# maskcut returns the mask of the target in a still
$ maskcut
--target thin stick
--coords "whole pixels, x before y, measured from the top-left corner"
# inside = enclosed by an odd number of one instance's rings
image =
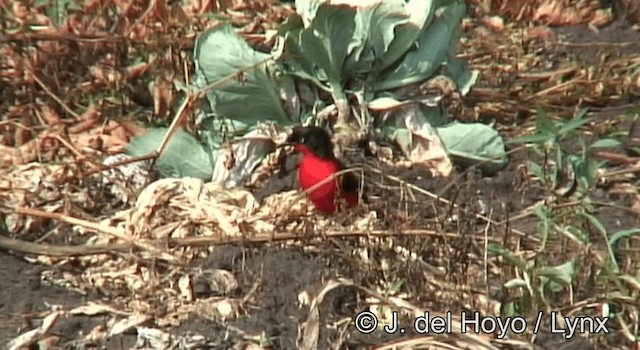
[[[176,259],[171,255],[166,253],[151,245],[141,242],[117,229],[107,225],[95,223],[58,213],[54,213],[23,207],[19,207],[15,209],[17,214],[39,217],[56,220],[72,225],[84,227],[85,228],[96,232],[105,233],[111,236],[122,240],[141,249],[157,254],[162,258],[168,261],[173,261]]]
[[[461,235],[454,232],[438,232],[434,230],[417,229],[394,232],[386,230],[360,231],[338,230],[325,232],[321,235],[301,236],[297,233],[285,232],[279,232],[274,235],[270,233],[263,233],[250,237],[241,236],[229,237],[215,236],[203,237],[174,238],[167,240],[144,240],[133,242],[93,245],[78,245],[68,246],[37,243],[6,237],[0,235],[0,250],[2,249],[27,254],[61,257],[86,256],[104,254],[113,254],[117,252],[128,252],[141,249],[141,245],[150,246],[159,245],[168,246],[172,248],[190,246],[210,246],[243,243],[263,243],[273,241],[288,241],[292,240],[303,241],[323,237],[333,237],[331,238],[364,236],[371,237],[383,237],[412,236],[419,237],[436,236],[440,237],[444,235],[450,238],[461,239]],[[465,239],[485,240],[485,237],[478,235],[465,236]],[[489,236],[488,240],[499,241]]]
[[[57,96],[37,77],[35,73],[31,72],[29,72],[29,73],[40,87],[55,101],[66,111],[75,118],[79,120],[81,117],[69,107]]]
[[[155,162],[165,149],[169,141],[178,129],[184,120],[189,115],[185,112],[190,104],[200,99],[209,91],[216,88],[225,83],[238,77],[239,74],[242,74],[254,69],[267,62],[273,59],[271,56],[254,64],[241,69],[193,93],[188,94],[187,97],[181,105],[159,146],[155,152],[155,156],[152,161],[149,168],[150,169],[154,166]]]

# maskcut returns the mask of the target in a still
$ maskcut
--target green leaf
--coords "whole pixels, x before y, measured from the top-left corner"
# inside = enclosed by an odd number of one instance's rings
[[[361,77],[363,78],[370,73],[375,62],[379,64],[382,58],[388,50],[395,37],[395,28],[400,25],[408,22],[408,16],[404,8],[404,0],[390,0],[386,1],[377,2],[371,6],[360,7],[356,13],[354,18],[355,26],[349,54],[344,65],[344,71],[348,77],[353,78]]]
[[[504,283],[504,287],[508,289],[512,289],[516,288],[527,287],[528,285],[527,281],[523,279],[518,278],[514,278]]]
[[[487,250],[490,254],[504,258],[507,262],[519,268],[523,271],[528,270],[528,266],[526,261],[519,257],[515,255],[509,250],[505,247],[501,245],[493,243],[488,243]]]
[[[607,242],[611,241],[608,236],[607,230],[599,219],[593,215],[589,213],[584,210],[580,210],[579,214],[586,218],[602,235]],[[612,247],[611,245],[607,245],[607,250],[611,263],[613,271],[617,273],[619,270],[619,266]]]
[[[581,157],[574,156],[572,155],[568,157],[568,159],[572,166],[578,179],[586,186],[584,190],[589,190],[595,185],[597,172],[600,167],[601,163],[590,158],[586,152],[585,155]]]
[[[79,5],[76,0],[36,0],[34,3],[34,7],[44,7],[46,15],[57,25],[63,22],[66,16],[72,11],[79,11],[82,9]]]
[[[616,148],[622,145],[622,142],[618,140],[610,138],[605,138],[607,139],[601,139],[596,141],[589,146],[589,148]]]
[[[418,39],[417,48],[407,53],[397,67],[387,74],[380,76],[372,87],[377,91],[397,88],[401,86],[415,83],[423,81],[430,77],[445,61],[448,57],[451,50],[451,43],[459,26],[461,20],[465,13],[466,9],[464,2],[455,1],[442,8],[442,12],[439,17],[434,17],[430,24],[422,32]],[[395,50],[392,45],[389,51]]]
[[[404,279],[398,279],[390,284],[388,290],[389,293],[394,294],[401,290],[402,286],[404,285],[405,281]]]
[[[585,118],[583,113],[579,113],[576,117],[567,122],[560,122],[561,125],[557,131],[557,135],[561,138],[563,138],[574,132],[583,126],[591,121],[589,118]]]
[[[162,177],[193,177],[205,180],[211,179],[215,155],[210,154],[194,137],[182,129],[176,131],[163,152],[157,160],[155,164]],[[149,128],[145,134],[135,137],[131,141],[126,147],[125,153],[133,157],[146,155],[157,150],[161,142],[168,130],[167,128]]]
[[[558,292],[571,284],[575,275],[575,261],[569,261],[569,262],[553,267],[543,267],[537,272],[541,279],[542,285],[546,285],[551,290],[554,292]]]
[[[450,125],[449,115],[445,109],[438,107],[427,107],[423,106],[419,108],[421,113],[431,126],[435,128],[447,125]]]
[[[556,137],[558,133],[558,129],[551,119],[548,118],[545,112],[541,109],[537,109],[536,116],[535,124],[536,126],[536,130],[535,134],[552,135]]]
[[[196,79],[201,88],[238,73],[245,69],[253,67],[237,79],[231,79],[220,86],[207,92],[207,97],[211,110],[216,116],[229,118],[236,121],[238,125],[248,128],[262,121],[273,121],[284,124],[290,124],[291,120],[283,108],[277,89],[270,76],[267,63],[272,56],[254,51],[245,41],[236,34],[230,25],[222,25],[203,32],[196,41],[194,52],[194,58],[196,66]]]
[[[501,316],[506,317],[511,317],[516,316],[518,315],[515,304],[516,303],[510,302],[506,303],[501,304],[501,313],[500,311]]]
[[[469,71],[467,62],[456,58],[450,58],[447,64],[447,69],[450,75],[456,84],[456,85],[462,96],[466,95],[477,81],[479,76],[479,71],[477,70]]]
[[[551,216],[551,212],[547,206],[541,204],[537,205],[533,208],[533,213],[537,216],[539,220],[537,226],[537,232],[541,239],[539,252],[545,249],[549,236],[551,232],[551,227],[553,223]]]
[[[292,14],[287,19],[278,29],[279,36],[283,38],[283,52],[278,61],[285,73],[293,75],[309,81],[313,83],[318,87],[326,89],[322,82],[315,75],[315,71],[314,58],[307,55],[302,47],[301,38],[304,29],[303,25],[302,18],[296,14]]]
[[[589,234],[582,229],[576,226],[572,225],[565,225],[564,228],[565,231],[572,235],[585,244],[590,244],[590,239]]]
[[[527,167],[529,170],[534,176],[536,178],[540,181],[544,181],[544,172],[542,166],[536,163],[531,161],[527,161]]]
[[[611,235],[611,236],[608,241],[608,245],[613,248],[617,245],[617,243],[620,239],[632,237],[630,236],[640,233],[640,228],[635,228],[633,229],[621,230]]]
[[[356,25],[355,21],[356,7],[345,5],[335,5],[325,2],[318,6],[313,17],[307,27],[301,30],[292,25],[287,25],[294,29],[285,33],[284,59],[282,63],[286,68],[287,72],[309,80],[324,88],[328,88],[339,111],[348,110],[348,101],[343,87],[350,77],[345,71],[344,67],[346,63],[347,56],[360,47],[363,34],[356,35],[355,31]]]
[[[405,128],[390,127],[386,127],[382,129],[382,133],[387,139],[391,140],[396,143],[400,148],[402,150],[406,153],[410,152],[413,147],[413,135],[411,131]]]
[[[356,13],[355,7],[332,5],[326,2],[319,6],[309,27],[301,31],[300,42],[302,52],[314,65],[314,75],[322,81],[338,84],[343,83],[343,66],[347,56],[354,48],[351,43],[358,43],[357,39],[353,39],[355,28],[354,18]]]
[[[399,61],[407,52],[415,46],[420,36],[424,34],[424,28],[428,27],[432,21],[435,11],[450,0],[432,1],[434,0],[409,0],[403,5],[407,18],[407,22],[395,27],[393,32],[394,36],[393,40],[389,45],[383,56],[377,55],[378,61],[375,66],[375,72],[380,73]],[[374,39],[383,40],[378,33],[371,33]],[[380,44],[373,44],[374,47],[380,47]]]
[[[591,224],[599,230],[601,234],[605,235],[607,234],[607,230],[599,219],[593,215],[585,211],[581,211],[580,214],[586,218]]]
[[[478,123],[462,123],[454,122],[443,126],[435,127],[442,140],[448,152],[454,159],[457,162],[468,166],[478,164],[479,169],[488,174],[492,174],[501,170],[506,166],[508,159],[502,138],[496,130],[484,124]]]
[[[355,19],[362,18],[366,23],[366,18],[369,18],[369,28],[363,31],[367,37],[366,43],[371,52],[371,61],[370,65],[375,73],[382,71],[388,67],[408,50],[416,39],[420,31],[416,26],[412,32],[405,29],[409,24],[410,16],[405,7],[404,1],[400,0],[392,0],[385,2],[380,2],[375,7],[370,10],[365,8],[360,11]],[[425,8],[422,13],[426,15],[429,10]],[[426,6],[429,1],[424,1]]]

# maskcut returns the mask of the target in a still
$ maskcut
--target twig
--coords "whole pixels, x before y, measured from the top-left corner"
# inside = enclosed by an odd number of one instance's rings
[[[84,256],[113,253],[119,251],[129,251],[135,247],[130,244],[98,245],[94,246],[87,245],[75,246],[48,245],[48,244],[37,243],[5,237],[0,235],[0,250],[2,249],[21,253],[47,256],[62,257]]]
[[[152,159],[155,157],[155,153],[149,154],[141,156],[133,157],[116,162],[107,165],[93,162],[89,162],[94,166],[94,168],[85,173],[88,175],[112,169],[128,164]]]
[[[209,91],[218,87],[231,80],[237,79],[237,77],[264,64],[273,59],[271,56],[265,59],[232,73],[217,81],[193,93],[189,93],[177,112],[173,120],[161,142],[158,148],[154,153],[155,154],[149,167],[150,170],[154,166],[157,159],[163,152],[171,138],[182,124],[184,120],[189,115],[185,112],[190,105],[200,99]]]
[[[232,237],[223,237],[219,236],[205,237],[174,238],[167,240],[162,239],[154,240],[129,241],[125,243],[94,245],[81,245],[69,246],[35,243],[11,238],[0,235],[0,249],[29,254],[61,257],[84,256],[103,254],[113,254],[117,252],[127,252],[138,249],[148,250],[140,247],[167,246],[172,248],[190,246],[209,246],[242,243],[264,243],[272,241],[283,241],[294,240],[301,241],[324,237],[354,237],[358,236],[377,237],[416,236],[414,237],[436,236],[440,237],[444,235],[450,238],[463,238],[456,232],[438,232],[434,230],[416,229],[395,232],[386,230],[360,231],[338,230],[325,232],[321,235],[307,235],[301,236],[297,233],[285,232],[259,234],[251,237],[240,236]],[[465,236],[465,239],[485,240],[485,237],[478,235]],[[490,237],[487,239],[498,241],[498,239]]]
[[[57,96],[39,79],[35,73],[31,72],[29,72],[29,73],[41,88],[54,100],[66,111],[71,115],[79,121],[82,117],[75,112],[69,107]]]
[[[161,251],[157,248],[153,246],[137,240],[133,237],[129,236],[117,229],[113,227],[84,220],[58,213],[54,213],[23,207],[19,207],[14,211],[18,214],[57,220],[72,225],[80,226],[93,231],[104,233],[122,240],[131,244],[139,248],[156,254],[160,257],[168,261],[175,261],[176,259],[171,255]]]

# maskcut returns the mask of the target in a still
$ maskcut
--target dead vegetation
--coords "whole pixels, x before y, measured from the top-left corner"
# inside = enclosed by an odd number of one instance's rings
[[[180,5],[162,1],[114,2],[96,0],[70,6],[68,10],[25,2],[3,3],[0,69],[0,213],[9,236],[0,236],[0,248],[24,255],[29,262],[49,266],[42,276],[48,283],[102,297],[75,308],[56,304],[45,318],[13,340],[13,348],[34,343],[83,349],[136,329],[137,340],[154,348],[207,346],[226,348],[213,337],[178,334],[173,329],[198,317],[225,328],[238,348],[358,348],[400,348],[492,349],[554,347],[554,336],[530,326],[521,334],[460,332],[460,311],[477,311],[486,316],[520,316],[532,325],[540,311],[566,316],[614,316],[608,323],[611,334],[582,334],[570,340],[575,344],[586,337],[589,343],[610,348],[629,348],[638,335],[637,226],[640,203],[635,173],[640,169],[638,159],[618,150],[588,153],[588,158],[608,161],[592,185],[578,184],[561,171],[558,179],[537,178],[529,160],[545,169],[554,166],[535,143],[514,147],[510,166],[497,178],[485,179],[470,169],[460,171],[452,179],[425,179],[421,173],[383,171],[366,165],[361,168],[371,188],[372,204],[355,212],[331,218],[317,217],[293,186],[260,201],[247,189],[226,189],[194,179],[164,179],[148,184],[147,163],[139,169],[141,180],[116,174],[117,162],[104,166],[103,158],[120,152],[129,140],[152,124],[190,124],[188,102],[174,86],[174,80],[188,82],[192,69],[189,57],[197,32],[222,20],[230,20],[254,47],[269,49],[273,43],[269,34],[292,8],[267,1],[193,1]],[[614,20],[613,12],[590,1],[538,1],[515,11],[511,1],[483,2],[475,8],[476,15],[467,21],[459,51],[481,75],[480,82],[464,101],[455,101],[452,110],[459,119],[490,122],[511,138],[533,132],[538,108],[555,120],[569,120],[586,108],[596,121],[586,122],[558,142],[569,145],[562,152],[579,155],[579,139],[627,138],[626,129],[636,115],[640,83],[640,35],[626,41],[602,40],[568,41],[545,24],[588,24],[599,27]],[[351,321],[357,312],[370,310],[384,325],[397,310],[403,323],[430,312],[431,316],[453,314],[453,334],[391,336],[358,334]],[[289,306],[273,307],[267,311],[305,310],[278,332],[244,330],[236,320],[257,317],[269,278],[283,280]],[[231,267],[207,268],[205,263],[233,246],[243,247],[242,257],[271,249],[303,251],[294,261],[280,263],[283,270],[251,271],[236,261]],[[52,331],[64,315],[104,316],[108,321],[86,330],[82,336],[59,335]],[[312,271],[313,286],[295,283],[299,269],[311,255],[319,255],[327,265],[326,271]],[[355,300],[337,298],[338,307],[324,300],[337,290],[353,290]],[[264,161],[261,171],[274,175],[276,155]],[[540,21],[529,27],[521,21],[532,13]],[[203,282],[208,293],[197,292]]]

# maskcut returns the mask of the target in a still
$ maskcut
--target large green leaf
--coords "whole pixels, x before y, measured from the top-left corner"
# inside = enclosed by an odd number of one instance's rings
[[[228,25],[222,25],[203,32],[196,41],[194,52],[194,58],[196,65],[196,79],[201,82],[200,85],[209,85],[231,75],[236,74],[244,69],[255,66],[237,79],[232,79],[207,93],[207,98],[212,112],[217,116],[231,119],[247,127],[253,126],[259,122],[269,120],[284,124],[291,123],[290,119],[283,107],[276,87],[270,76],[267,63],[271,55],[255,51],[240,37],[236,35],[232,27]]]
[[[343,83],[343,67],[351,46],[351,41],[358,42],[353,39],[355,24],[354,18],[356,13],[355,7],[345,6],[334,6],[327,3],[322,3],[319,7],[309,27],[304,29],[301,33],[300,40],[301,48],[304,55],[311,58],[314,65],[315,75],[322,81],[328,82],[330,84],[339,84]]]
[[[441,8],[442,11],[439,16],[434,16],[430,24],[424,28],[418,40],[418,47],[413,51],[409,51],[397,67],[388,74],[383,76],[374,83],[374,90],[384,90],[397,88],[409,84],[417,83],[428,79],[447,59],[451,50],[451,42],[466,11],[466,7],[464,3],[460,1],[455,1]],[[393,45],[389,50],[393,50]]]
[[[404,1],[403,7],[407,20],[400,25],[392,27],[389,25],[393,23],[393,16],[390,23],[385,19],[383,23],[387,23],[386,28],[380,28],[380,33],[376,33],[377,29],[372,25],[372,39],[386,44],[386,40],[392,36],[393,41],[387,46],[383,56],[378,55],[382,52],[376,50],[376,56],[380,58],[376,65],[376,72],[382,72],[396,62],[406,54],[408,50],[414,47],[424,28],[429,25],[433,17],[435,11],[441,2],[450,1],[450,0],[410,0]],[[371,45],[375,48],[380,48],[380,43],[375,43]],[[383,29],[387,33],[382,33]]]
[[[324,1],[320,0],[295,0],[295,6],[297,14],[304,22],[305,27],[308,27],[311,22],[315,16],[317,10],[318,10],[319,5]]]
[[[285,72],[313,82],[320,87],[322,83],[314,76],[315,72],[313,58],[307,57],[301,46],[301,36],[304,29],[302,18],[297,14],[291,14],[279,27],[278,34],[283,40],[283,50],[282,55],[279,61],[282,65]]]
[[[454,122],[444,126],[436,127],[438,133],[447,150],[448,154],[451,155],[455,163],[462,164],[467,166],[476,165],[485,173],[492,174],[504,168],[508,161],[503,140],[497,131],[487,125],[479,123],[462,123]]]
[[[395,38],[395,28],[409,22],[409,16],[405,8],[405,4],[404,0],[389,0],[387,1],[380,1],[371,6],[360,8],[357,12],[354,19],[355,23],[355,28],[350,50],[351,54],[347,57],[344,70],[349,77],[363,77],[369,74],[373,70],[381,70],[385,68],[384,63],[384,58]]]
[[[356,7],[345,5],[332,5],[326,2],[319,5],[311,22],[302,30],[295,29],[295,25],[287,24],[294,28],[285,37],[289,41],[287,54],[292,62],[289,72],[305,78],[312,77],[311,81],[331,92],[333,100],[338,109],[339,116],[348,113],[348,102],[344,89],[344,85],[348,80],[348,76],[344,70],[346,58],[357,45],[358,39],[354,39]]]
[[[538,272],[543,286],[548,286],[552,292],[559,292],[572,283],[576,273],[576,264],[573,260],[557,266],[546,266],[541,268]]]
[[[212,156],[194,137],[182,129],[175,132],[164,151],[157,160],[155,164],[162,177],[193,177],[205,180],[211,178],[213,171],[213,166],[215,155]],[[166,128],[150,128],[145,134],[135,137],[126,147],[125,153],[133,157],[146,155],[157,150],[168,129]]]

